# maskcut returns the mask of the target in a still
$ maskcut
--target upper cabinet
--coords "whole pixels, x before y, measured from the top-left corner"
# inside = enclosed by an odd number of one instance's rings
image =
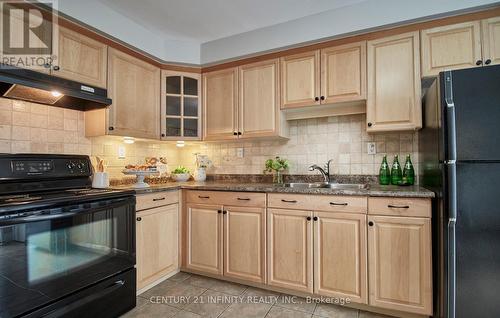
[[[496,17],[488,19],[438,27],[421,31],[422,47],[422,76],[435,76],[441,71],[496,64],[500,63],[500,17]]]
[[[494,18],[486,19],[481,21],[482,27],[482,49],[485,66],[486,65],[500,64],[500,17],[496,17]]]
[[[319,97],[320,93],[320,51],[309,52],[281,58],[281,93],[282,99],[281,108],[289,108],[313,105],[319,105],[320,101]]]
[[[237,130],[238,74],[237,68],[231,68],[229,69],[203,74],[203,90],[204,124],[204,140],[220,140],[237,138]]]
[[[160,69],[143,61],[117,50],[110,48],[108,52],[108,95],[112,100],[112,104],[108,109],[86,112],[86,136],[97,136],[106,134],[141,138],[160,139]]]
[[[422,123],[421,112],[421,85],[419,51],[419,32],[413,32],[369,41],[367,45],[368,77],[367,122],[367,132],[414,130],[421,128]]]
[[[479,21],[469,22],[423,30],[421,31],[422,45],[422,76],[433,76],[444,70],[466,68],[482,64],[481,43],[481,27]]]
[[[282,75],[281,85],[282,101],[281,105],[283,109],[353,101],[366,99],[366,42],[358,42],[285,57],[281,59]]]
[[[366,42],[355,43],[333,47],[321,50],[321,94],[320,99],[322,104],[326,104],[338,102],[344,102],[356,100],[366,99]]]
[[[274,59],[219,71],[203,74],[204,114],[205,118],[204,135],[204,140],[217,140],[268,137],[285,137],[287,132],[286,122],[282,120],[279,108],[279,61]]]
[[[65,28],[59,26],[59,39],[57,59],[54,60],[52,67],[52,75],[99,87],[106,88],[107,80],[106,74],[107,72],[107,46],[99,42]]]
[[[201,75],[194,73],[188,73],[169,71],[163,70],[161,78],[161,138],[164,140],[201,140]]]

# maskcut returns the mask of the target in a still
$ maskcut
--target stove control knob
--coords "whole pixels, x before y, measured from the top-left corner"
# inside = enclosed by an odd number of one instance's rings
[[[66,165],[69,170],[73,170],[75,167],[75,163],[73,162],[68,162],[67,165]]]
[[[84,166],[83,163],[79,162],[76,164],[76,167],[80,170],[82,170]]]

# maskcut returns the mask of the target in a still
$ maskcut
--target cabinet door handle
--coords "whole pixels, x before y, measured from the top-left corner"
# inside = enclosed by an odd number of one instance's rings
[[[485,61],[485,65],[487,65],[491,64],[491,59],[488,59]]]
[[[482,65],[483,61],[482,63],[482,60],[477,60],[476,63],[477,66]]]
[[[222,213],[222,210],[217,210],[217,213],[220,213],[218,214]]]
[[[244,201],[249,201],[252,199],[248,198],[242,198],[238,197],[237,200]]]
[[[227,214],[227,210],[225,210],[224,209],[223,214]]]
[[[242,135],[242,133],[240,132],[238,132],[237,135]]]
[[[167,199],[164,197],[160,198],[154,198],[153,201],[161,201]]]
[[[370,122],[368,122],[367,125],[368,127],[372,127],[373,124]]]
[[[330,202],[330,205],[335,206],[346,206],[349,204],[347,203],[342,203]]]
[[[320,98],[321,100],[325,100],[325,96],[321,96]]]
[[[406,209],[410,208],[410,206],[406,205],[393,205],[389,204],[388,207],[391,208]]]
[[[320,100],[319,97],[315,97],[314,99],[315,101],[319,101]]]
[[[369,226],[373,226],[375,224],[371,221],[369,221],[368,224]]]
[[[198,198],[201,199],[208,199],[211,197],[209,196],[202,196],[198,195]]]
[[[112,127],[111,125],[108,129],[111,131],[115,130],[114,129],[113,125]]]
[[[297,201],[295,200],[289,200],[281,199],[282,202],[289,203],[297,203]]]
[[[313,216],[313,221],[318,221],[318,217],[316,215],[314,218]]]
[[[237,132],[233,132],[233,136],[234,134],[235,136],[239,134]]]
[[[310,221],[311,219],[311,217],[309,216],[305,218],[307,219],[305,220]]]
[[[60,69],[60,67],[56,65],[57,66],[53,66],[53,70],[55,71],[59,71]]]
[[[141,217],[137,217],[136,219],[137,221],[141,221],[143,219]]]

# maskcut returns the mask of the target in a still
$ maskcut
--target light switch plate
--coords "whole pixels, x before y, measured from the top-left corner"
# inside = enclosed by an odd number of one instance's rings
[[[368,142],[367,145],[367,154],[371,155],[375,155],[376,153],[376,144],[373,142]]]
[[[236,156],[239,158],[243,158],[244,156],[244,148],[236,148]]]
[[[125,147],[123,146],[118,146],[118,158],[121,159],[125,159],[126,153]]]

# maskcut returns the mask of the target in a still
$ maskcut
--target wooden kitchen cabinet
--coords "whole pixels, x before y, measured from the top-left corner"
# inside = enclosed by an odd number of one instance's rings
[[[500,17],[493,17],[495,18],[486,19],[481,21],[482,31],[482,46],[483,64],[488,65],[500,64]],[[487,63],[489,59],[490,63]]]
[[[282,121],[279,103],[279,59],[264,61],[246,65],[239,67],[239,85],[238,130],[241,138],[284,136],[288,134],[286,122]]]
[[[366,214],[321,212],[315,212],[314,217],[314,262],[315,266],[314,275],[314,293],[323,296],[345,298],[349,298],[354,302],[366,304],[368,300],[367,281],[367,257]]]
[[[107,110],[98,110],[86,112],[86,136],[113,135],[135,137],[139,138],[160,139],[160,69],[143,61],[112,48],[108,48],[108,95],[112,100],[112,104]]]
[[[320,104],[320,50],[288,56],[281,58],[281,109],[307,106]]]
[[[368,257],[369,279],[369,304],[378,307],[425,315],[432,315],[432,273],[431,240],[431,220],[427,218],[379,216],[368,216]]]
[[[63,27],[59,27],[59,39],[57,59],[53,62],[52,69],[52,75],[94,86],[105,88],[107,87],[107,47],[106,45]]]
[[[178,268],[178,204],[172,204],[166,206],[154,208],[137,212],[136,224],[137,266],[137,285],[138,291]]]
[[[237,139],[237,128],[238,117],[237,113],[238,93],[238,73],[237,68],[224,69],[226,70],[207,73],[203,74],[203,88],[204,128],[204,140],[216,140]]]
[[[367,119],[367,132],[374,132],[414,130],[421,128],[422,124],[421,105],[421,84],[419,50],[419,32],[411,32],[378,39],[367,42],[368,78]]]
[[[222,243],[223,227],[221,215],[222,215],[222,207],[213,205],[188,204],[186,208],[186,268],[212,274],[222,275],[223,265],[223,254]]]
[[[265,251],[265,208],[241,207],[224,207],[223,217],[224,221],[224,276],[259,283],[265,283],[266,258]]]
[[[366,99],[366,42],[365,41],[322,49],[321,52],[321,97],[320,95],[321,104],[326,104],[340,102],[345,102]]]
[[[281,209],[268,209],[268,234],[267,238],[268,254],[268,285],[304,292],[313,293],[313,250],[312,246],[313,238],[313,229],[312,212],[308,211]]]
[[[482,63],[481,40],[481,25],[480,21],[474,21],[457,24],[444,26],[423,30],[421,32],[421,39],[422,45],[421,49],[422,69],[422,76],[434,76],[439,74],[439,72],[447,70],[474,67],[482,64],[475,63]]]

